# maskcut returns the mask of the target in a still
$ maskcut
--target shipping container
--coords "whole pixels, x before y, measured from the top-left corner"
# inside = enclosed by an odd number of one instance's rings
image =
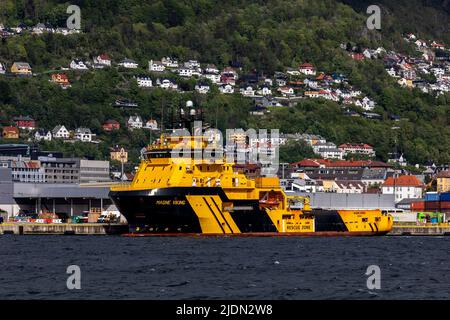
[[[435,192],[427,192],[425,195],[425,200],[426,202],[433,201],[438,201],[440,200],[440,196],[439,193]]]
[[[441,193],[440,196],[440,201],[450,202],[450,192],[444,192],[446,193]]]
[[[425,203],[424,201],[420,201],[418,202],[412,202],[411,205],[411,210],[414,211],[424,211],[425,209]]]
[[[417,220],[417,214],[415,213],[391,213],[391,215],[393,218],[394,224],[395,222],[399,223],[412,222],[416,222]]]
[[[450,209],[450,201],[441,201],[440,204],[440,208],[443,209]]]
[[[440,208],[440,202],[438,201],[426,201],[425,204],[425,211],[432,211],[439,210]]]

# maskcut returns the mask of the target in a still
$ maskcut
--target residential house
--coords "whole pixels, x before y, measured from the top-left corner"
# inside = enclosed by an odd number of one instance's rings
[[[160,88],[168,90],[176,90],[178,89],[178,85],[174,83],[167,79],[165,79],[161,82],[160,83],[158,78],[157,80],[157,86],[158,84]]]
[[[2,135],[4,139],[18,139],[19,137],[19,130],[17,127],[9,126],[5,126],[2,130]]]
[[[0,74],[5,74],[6,72],[6,68],[0,61]]]
[[[321,156],[322,158],[327,159],[338,159],[342,160],[344,154],[342,150],[338,149],[334,143],[330,142],[325,142],[327,143],[317,143],[314,145],[312,147],[315,153]]]
[[[259,95],[268,96],[272,95],[272,91],[268,86],[264,86],[259,90],[257,92]]]
[[[69,139],[70,135],[70,133],[66,128],[64,125],[58,125],[52,130],[52,134],[53,138],[56,138]]]
[[[207,64],[205,69],[205,73],[210,74],[219,74],[219,69],[213,64]]]
[[[130,116],[127,121],[127,125],[130,130],[136,129],[140,129],[143,128],[143,123],[142,118],[138,115],[133,115],[135,116]]]
[[[52,135],[51,131],[43,129],[39,129],[35,132],[34,137],[34,139],[37,141],[43,141],[41,140],[47,141],[51,141],[52,139]]]
[[[446,170],[438,173],[436,177],[437,179],[437,192],[442,192],[440,193],[446,192],[450,192],[450,170]]]
[[[119,130],[120,128],[120,123],[118,121],[110,119],[111,120],[107,120],[102,126],[103,130],[109,132],[115,130]]]
[[[207,94],[210,90],[210,86],[208,84],[204,84],[200,83],[196,85],[195,88],[196,91],[202,94]]]
[[[128,153],[123,147],[119,147],[117,144],[116,146],[110,149],[110,157],[112,161],[117,161],[123,163],[127,163],[128,161]]]
[[[249,87],[243,88],[240,89],[240,93],[244,96],[250,97],[255,95],[255,91],[251,86],[247,86]]]
[[[62,74],[58,73],[56,74],[52,74],[52,79],[50,80],[54,83],[59,84],[63,89],[67,88],[71,86],[70,82],[66,74]]]
[[[106,54],[102,54],[94,58],[94,63],[100,65],[106,66],[110,66],[112,65],[112,61],[110,57]]]
[[[182,77],[192,77],[194,72],[194,69],[189,68],[185,67],[184,67],[177,69],[177,73]]]
[[[136,79],[139,87],[144,88],[151,88],[153,86],[152,79],[149,77],[141,76],[143,77],[139,76]]]
[[[186,67],[192,69],[196,69],[200,68],[200,63],[196,60],[190,60],[184,63],[185,68]]]
[[[30,65],[26,62],[14,62],[12,66],[11,67],[11,73],[18,76],[31,76],[32,74],[32,70]]]
[[[299,70],[298,69],[290,68],[286,68],[286,74],[294,76],[299,76],[301,74]]]
[[[203,74],[203,77],[210,80],[211,82],[215,84],[219,84],[221,80],[221,75],[219,74],[209,73],[205,73],[207,74]]]
[[[224,94],[230,94],[234,93],[234,89],[232,85],[230,84],[224,84],[219,87],[219,91]]]
[[[316,71],[314,66],[313,65],[308,63],[305,63],[301,65],[300,64],[299,69],[300,73],[307,75],[316,75]]]
[[[121,67],[129,69],[136,69],[138,68],[138,64],[134,60],[126,58],[119,63],[117,64]]]
[[[395,199],[394,199],[396,203],[404,199],[415,199],[422,198],[423,192],[425,186],[417,177],[410,175],[403,175],[398,177],[391,177],[387,178],[383,184],[381,189],[383,194],[393,194]]]
[[[278,90],[283,96],[288,97],[286,96],[291,96],[295,95],[294,89],[292,87],[288,87],[286,86],[284,87],[279,87]]]
[[[362,182],[357,180],[355,181],[338,180],[332,182],[332,187],[330,191],[332,192],[348,194],[360,194],[365,192],[366,190],[366,186]]]
[[[156,61],[150,60],[149,63],[149,71],[154,72],[164,72],[166,67],[164,63],[161,61]],[[178,63],[177,64],[178,66]]]
[[[88,68],[85,63],[81,60],[77,59],[73,60],[72,60],[70,64],[70,68],[74,70],[88,70]]]
[[[161,63],[167,68],[178,68],[179,65],[177,60],[173,59],[170,57],[164,57],[161,59]]]
[[[232,68],[231,67],[228,67],[224,68],[221,74],[221,82],[224,84],[229,84],[234,86],[238,77],[238,75],[236,71]]]
[[[90,129],[89,128],[85,128],[82,127],[78,128],[77,128],[75,132],[75,139],[80,141],[83,142],[92,142],[92,139],[93,135]]]
[[[32,118],[29,116],[18,116],[20,117],[15,117],[14,116],[13,121],[19,129],[26,130],[35,130],[36,128],[36,121]]]
[[[353,143],[348,143],[344,144],[340,144],[338,148],[343,151],[345,155],[352,154],[357,154],[366,155],[370,157],[374,157],[375,156],[375,152],[372,146],[362,143],[357,144]]]
[[[144,127],[145,129],[154,130],[158,130],[158,124],[156,120],[152,119],[151,119],[147,121]]]

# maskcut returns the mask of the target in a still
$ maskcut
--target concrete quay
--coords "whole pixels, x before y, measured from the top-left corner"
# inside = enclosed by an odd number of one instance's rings
[[[4,223],[0,225],[0,235],[10,234],[21,235],[113,235],[122,234],[128,232],[128,225],[124,224],[108,224],[94,223],[72,224],[65,223],[57,224],[22,223]]]
[[[446,223],[440,223],[442,224],[424,225],[400,224],[394,224],[392,231],[388,233],[388,236],[450,236],[450,224]]]

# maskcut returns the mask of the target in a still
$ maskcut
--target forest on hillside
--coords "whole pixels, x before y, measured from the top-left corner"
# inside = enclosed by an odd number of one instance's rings
[[[9,65],[15,61],[28,61],[38,75],[30,79],[17,79],[0,76],[0,121],[2,125],[8,125],[14,115],[29,115],[38,120],[40,126],[49,129],[62,122],[72,129],[81,126],[90,127],[103,141],[100,145],[66,145],[54,142],[43,147],[62,149],[73,154],[84,154],[97,158],[107,158],[109,147],[117,143],[133,150],[133,159],[137,160],[139,149],[152,139],[148,132],[131,132],[123,129],[113,134],[104,134],[100,125],[108,119],[115,119],[124,124],[124,119],[134,112],[112,108],[111,103],[119,96],[139,102],[139,115],[145,118],[161,119],[161,108],[175,108],[190,98],[206,110],[208,120],[222,128],[277,128],[284,132],[303,132],[319,134],[336,143],[353,142],[365,142],[374,146],[380,159],[387,160],[395,145],[411,163],[450,162],[450,95],[437,97],[417,91],[400,88],[386,73],[382,61],[354,62],[338,45],[350,42],[363,47],[394,49],[403,52],[414,52],[413,48],[402,39],[404,32],[414,32],[428,39],[441,39],[450,45],[450,16],[444,1],[379,1],[384,13],[382,29],[370,31],[366,27],[365,1],[309,0],[233,0],[227,1],[205,0],[162,0],[152,1],[130,0],[73,0],[82,10],[82,33],[69,36],[46,34],[39,36],[29,34],[0,41],[0,61]],[[222,95],[214,90],[205,96],[194,93],[181,94],[157,89],[149,91],[142,90],[131,80],[134,75],[146,72],[147,60],[159,58],[169,56],[182,60],[194,59],[223,68],[231,63],[238,63],[244,72],[254,72],[268,74],[308,62],[327,72],[339,72],[347,75],[352,83],[377,101],[376,111],[384,116],[382,121],[345,117],[335,102],[317,100],[306,100],[291,108],[278,108],[263,116],[248,115],[253,102],[239,95]],[[11,26],[23,23],[30,25],[43,22],[62,27],[67,19],[67,1],[45,0],[5,0],[0,2],[0,23]],[[73,87],[65,91],[49,82],[49,72],[68,65],[73,58],[89,59],[101,53],[108,53],[115,62],[126,57],[135,59],[142,67],[135,72],[120,72],[114,68],[85,73],[67,72]],[[189,92],[196,83],[189,80],[180,80],[181,85]],[[389,114],[401,115],[401,123],[395,123],[389,120]],[[395,124],[400,130],[390,130]]]

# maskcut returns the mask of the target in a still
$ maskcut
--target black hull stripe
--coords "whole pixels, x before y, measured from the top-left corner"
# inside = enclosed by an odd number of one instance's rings
[[[231,232],[232,233],[234,233],[232,229],[227,220],[228,219],[225,219],[223,212],[219,208],[213,197],[209,198],[211,199],[218,212],[219,212],[221,216],[225,222],[227,226]]]
[[[369,223],[370,229],[371,227],[372,232],[374,232],[374,230],[371,223]]]
[[[225,231],[222,225],[218,219],[214,212],[208,203],[205,197],[202,197],[202,199],[203,199],[205,203],[208,207],[210,211],[213,215],[216,221],[220,227],[223,233],[225,233]]]

